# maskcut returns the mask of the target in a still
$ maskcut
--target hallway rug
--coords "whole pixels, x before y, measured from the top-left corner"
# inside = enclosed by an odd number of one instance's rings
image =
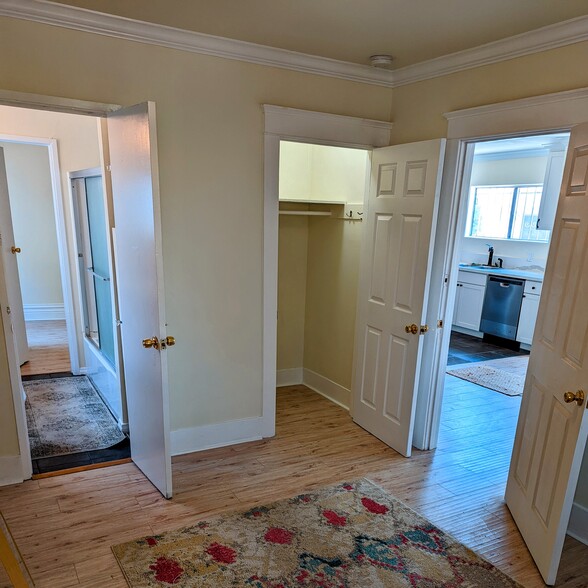
[[[412,587],[427,588],[492,588],[519,587],[517,583],[460,543],[437,528],[382,489],[364,478],[241,512],[225,514],[178,530],[151,536],[114,546],[112,550],[131,588],[174,586],[182,588],[226,588],[230,587],[275,588],[311,587],[322,588]]]
[[[63,455],[108,448],[125,439],[125,435],[121,432],[114,418],[86,376],[71,376],[27,381],[23,382],[27,399],[25,404],[32,459]]]
[[[522,396],[529,358],[528,354],[501,359],[450,366],[446,371],[446,373],[509,396]]]

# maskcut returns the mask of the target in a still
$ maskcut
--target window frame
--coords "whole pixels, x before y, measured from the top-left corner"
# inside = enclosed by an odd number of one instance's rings
[[[517,199],[522,188],[535,188],[540,187],[541,191],[540,200],[543,196],[543,189],[544,185],[541,183],[522,183],[520,184],[494,184],[470,185],[469,189],[466,225],[465,238],[508,241],[518,242],[539,243],[549,243],[551,234],[551,230],[543,229],[547,234],[546,239],[523,239],[512,237],[512,233],[516,212]],[[506,233],[507,237],[499,237],[487,235],[473,235],[474,212],[476,207],[477,190],[481,188],[484,189],[490,189],[495,188],[499,189],[512,188],[512,193],[508,225]]]

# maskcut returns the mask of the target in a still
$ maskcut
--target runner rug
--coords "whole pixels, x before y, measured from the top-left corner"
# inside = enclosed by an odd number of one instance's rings
[[[492,565],[371,482],[361,479],[245,511],[223,515],[174,531],[142,538],[112,548],[130,586],[134,588],[171,586],[209,588],[247,587],[258,588],[292,588],[296,587],[345,588],[408,587],[431,588],[495,588],[520,586]]]
[[[74,376],[24,381],[23,386],[27,397],[25,405],[32,459],[36,459],[108,448],[124,440],[125,436],[120,430],[114,418],[86,376]]]
[[[522,396],[529,359],[529,355],[523,355],[501,359],[457,365],[448,367],[446,373],[509,396]]]

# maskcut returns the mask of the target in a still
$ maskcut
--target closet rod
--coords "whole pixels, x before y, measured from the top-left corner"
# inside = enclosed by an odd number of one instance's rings
[[[295,211],[285,210],[283,211],[279,211],[280,216],[281,215],[306,216],[331,216],[331,212],[319,211]]]

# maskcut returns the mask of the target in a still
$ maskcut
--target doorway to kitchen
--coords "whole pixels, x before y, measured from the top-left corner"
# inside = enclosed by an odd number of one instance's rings
[[[459,265],[439,433],[440,440],[446,447],[454,441],[467,439],[467,430],[480,434],[480,420],[486,422],[483,428],[490,459],[484,461],[486,468],[505,468],[510,460],[542,288],[543,279],[562,178],[569,133],[549,134],[487,141],[475,143],[468,177],[463,178],[468,193],[464,203],[465,228],[458,236]]]

